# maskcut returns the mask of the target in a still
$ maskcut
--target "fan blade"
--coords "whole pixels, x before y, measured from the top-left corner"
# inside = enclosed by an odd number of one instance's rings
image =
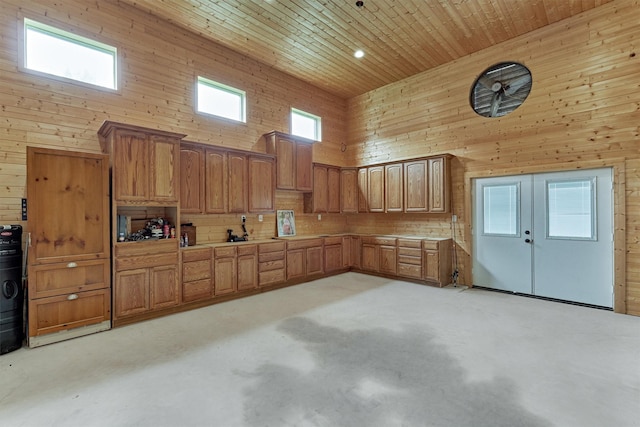
[[[495,117],[497,114],[503,95],[504,92],[501,90],[493,94],[490,108],[490,112],[489,117]]]
[[[494,83],[494,81],[483,75],[478,80],[479,83],[486,88],[490,90],[492,90],[492,87]]]
[[[531,82],[531,75],[527,74],[515,79],[511,82],[509,83],[505,89],[506,96],[507,95],[512,95],[516,92],[522,87]]]

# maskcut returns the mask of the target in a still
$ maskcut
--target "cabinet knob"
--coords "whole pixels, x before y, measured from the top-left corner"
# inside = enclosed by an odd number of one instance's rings
[[[67,264],[67,268],[76,268],[78,266],[76,262],[70,262]]]
[[[71,301],[74,300],[78,299],[78,295],[76,294],[70,294],[69,296],[68,294],[67,300]]]

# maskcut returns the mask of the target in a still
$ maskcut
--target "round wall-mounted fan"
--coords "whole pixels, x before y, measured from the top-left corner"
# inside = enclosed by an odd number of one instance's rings
[[[521,64],[514,62],[502,62],[488,68],[477,78],[473,85],[470,96],[470,103],[475,112],[486,117],[501,117],[511,112],[520,106],[530,93],[532,82],[531,72],[528,68]]]

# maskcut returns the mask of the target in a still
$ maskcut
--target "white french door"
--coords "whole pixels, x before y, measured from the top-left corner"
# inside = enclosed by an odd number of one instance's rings
[[[608,307],[613,307],[613,232],[612,209],[612,169],[600,169],[476,179],[473,183],[473,239],[474,243],[473,266],[473,285]]]

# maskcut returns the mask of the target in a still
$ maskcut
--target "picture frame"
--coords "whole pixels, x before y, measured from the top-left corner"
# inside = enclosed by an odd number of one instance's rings
[[[277,210],[276,217],[278,237],[282,237],[295,236],[296,234],[294,211],[292,210]]]

